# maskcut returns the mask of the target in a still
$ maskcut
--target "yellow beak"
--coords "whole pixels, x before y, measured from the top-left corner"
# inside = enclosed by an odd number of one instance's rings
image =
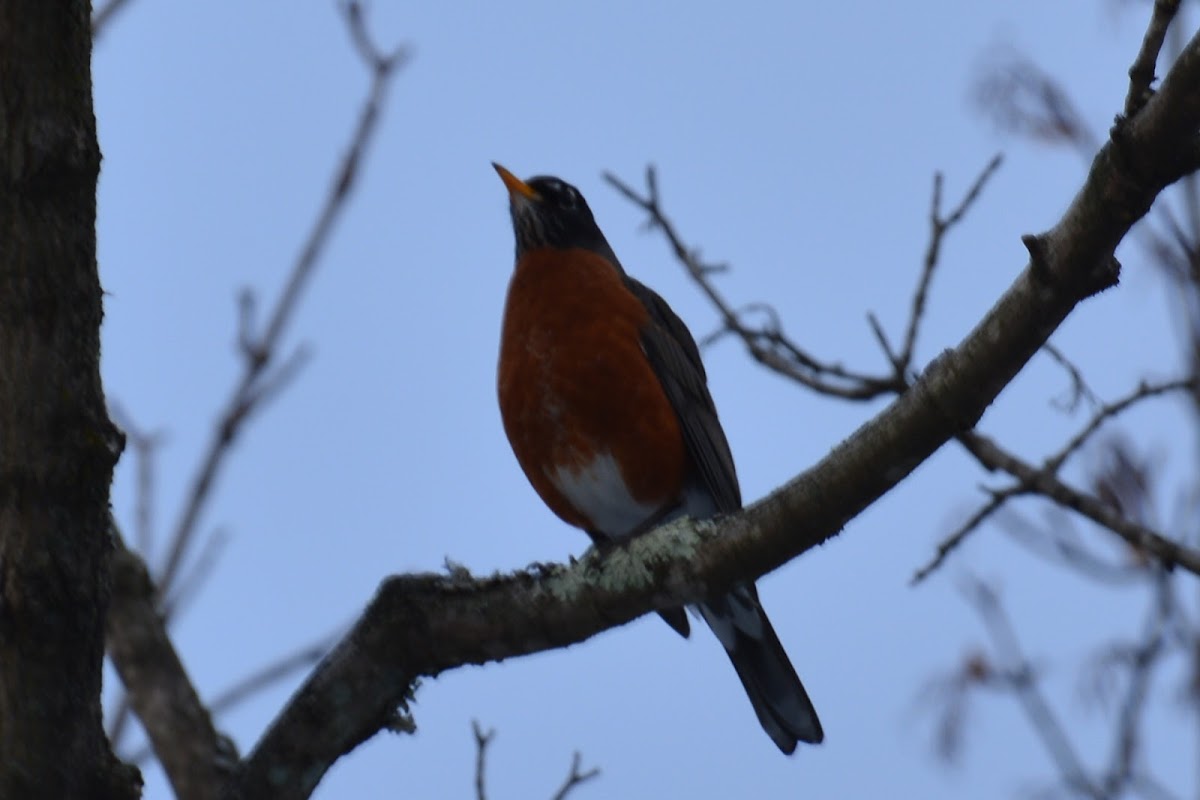
[[[512,199],[522,198],[532,201],[540,201],[541,197],[535,190],[504,167],[492,161],[492,165],[506,186]]]

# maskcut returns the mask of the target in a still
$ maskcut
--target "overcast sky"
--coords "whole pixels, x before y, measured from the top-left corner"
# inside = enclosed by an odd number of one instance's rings
[[[995,152],[1007,160],[966,222],[947,240],[917,355],[923,364],[962,337],[1026,263],[1020,236],[1051,226],[1081,183],[1085,165],[1074,153],[1005,138],[971,103],[973,79],[1005,47],[1026,53],[1064,81],[1090,124],[1103,132],[1124,101],[1128,70],[1149,14],[1145,3],[920,0],[904,3],[706,3],[373,3],[368,24],[380,43],[411,43],[416,56],[394,84],[366,172],[285,340],[311,346],[314,357],[295,384],[250,427],[221,478],[200,529],[226,538],[212,578],[175,627],[176,643],[203,697],[210,698],[251,670],[352,620],[387,573],[440,569],[447,558],[483,573],[581,554],[588,540],[547,511],[521,474],[501,430],[494,389],[499,322],[514,249],[503,187],[488,163],[496,159],[521,176],[552,173],[578,185],[629,272],[659,290],[699,337],[716,327],[716,315],[632,206],[600,180],[605,169],[637,184],[647,163],[657,164],[664,203],[686,240],[733,269],[717,280],[733,303],[769,300],[804,347],[861,369],[884,369],[865,317],[872,310],[898,336],[925,248],[931,175],[944,170],[948,199],[956,200]],[[727,660],[706,630],[684,642],[653,616],[563,651],[452,672],[420,687],[415,738],[381,734],[340,761],[318,789],[317,798],[473,797],[473,719],[497,730],[487,776],[493,799],[551,797],[577,749],[603,775],[575,797],[1000,798],[1053,785],[1055,770],[1010,697],[982,697],[971,713],[965,756],[948,771],[932,755],[934,723],[920,691],[985,639],[957,587],[966,574],[994,580],[1088,764],[1108,755],[1107,718],[1082,700],[1078,673],[1106,632],[1134,636],[1144,609],[1138,592],[1099,591],[1034,559],[995,528],[984,529],[923,586],[908,586],[939,540],[981,501],[988,477],[950,445],[832,540],[759,582],[763,600],[822,718],[828,741],[784,758],[761,731]],[[131,2],[95,46],[95,97],[103,156],[98,250],[106,300],[103,365],[106,390],[142,427],[168,433],[158,462],[158,533],[171,528],[219,408],[238,375],[236,293],[245,285],[270,298],[285,279],[348,138],[369,81],[332,2]],[[711,385],[749,501],[760,497],[823,455],[883,405],[851,405],[815,396],[758,368],[732,340],[705,351]],[[1161,281],[1129,251],[1121,287],[1083,305],[1054,338],[1107,400],[1145,376],[1170,377],[1180,368]],[[980,425],[1024,456],[1040,458],[1082,424],[1051,403],[1068,389],[1062,370],[1042,356],[1001,397]],[[1179,713],[1168,682],[1151,703],[1150,768],[1184,793],[1194,792],[1195,731]],[[246,752],[301,679],[300,674],[218,719]],[[1129,417],[1130,429],[1174,470],[1176,407],[1167,401]],[[120,520],[132,524],[134,472],[128,454],[119,467],[113,502]],[[147,798],[170,796],[161,772],[147,768]]]

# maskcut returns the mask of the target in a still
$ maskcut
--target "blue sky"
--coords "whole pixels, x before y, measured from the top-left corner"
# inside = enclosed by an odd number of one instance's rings
[[[943,169],[954,201],[997,150],[1008,159],[964,225],[947,240],[918,354],[924,362],[959,340],[1026,262],[1019,235],[1051,226],[1079,186],[1084,166],[1074,154],[1002,138],[970,103],[971,82],[997,48],[1018,47],[1065,81],[1090,123],[1103,131],[1122,102],[1147,9],[1078,0],[976,3],[924,0],[907,3],[746,4],[612,3],[372,4],[368,23],[380,43],[409,42],[416,57],[394,85],[367,170],[286,338],[315,354],[296,384],[252,424],[220,481],[201,528],[228,537],[211,581],[175,627],[176,642],[203,696],[211,696],[256,667],[351,620],[387,573],[440,569],[446,557],[482,573],[570,557],[588,543],[544,508],[517,467],[501,430],[493,386],[500,316],[513,253],[505,193],[488,162],[498,160],[520,175],[555,173],[581,188],[626,268],[664,295],[698,336],[715,328],[716,316],[636,211],[599,178],[608,169],[636,184],[647,162],[657,164],[665,204],[685,239],[734,268],[718,282],[732,302],[772,301],[794,337],[818,355],[864,368],[883,368],[865,314],[899,334],[924,251],[932,172]],[[980,698],[962,763],[947,772],[931,755],[932,722],[917,700],[921,687],[985,638],[956,586],[967,573],[994,580],[1090,764],[1107,755],[1106,724],[1079,698],[1078,669],[1107,630],[1134,636],[1142,611],[1139,594],[1099,591],[1035,560],[992,527],[981,532],[935,577],[916,589],[907,584],[939,539],[978,504],[986,477],[949,446],[831,541],[761,581],[762,598],[822,717],[828,742],[784,759],[762,733],[718,644],[704,633],[685,643],[652,617],[563,651],[449,673],[419,690],[416,737],[378,736],[333,768],[317,798],[472,797],[473,719],[499,731],[489,758],[491,797],[550,797],[577,749],[604,774],[576,797],[666,796],[999,798],[1050,784],[1054,771],[1011,699]],[[103,366],[106,390],[143,427],[168,432],[159,457],[158,530],[169,530],[223,398],[238,375],[235,296],[243,285],[271,298],[284,280],[322,198],[369,83],[332,2],[166,3],[132,2],[96,44],[95,98],[104,162],[100,188],[99,257],[106,297]],[[758,498],[820,457],[882,405],[850,405],[819,398],[758,369],[731,340],[706,351],[710,381],[748,499]],[[1109,400],[1144,376],[1171,377],[1179,367],[1162,285],[1127,246],[1121,287],[1085,304],[1054,338]],[[1031,459],[1055,448],[1081,423],[1050,404],[1068,385],[1059,368],[1038,357],[985,416],[981,427]],[[1194,741],[1165,691],[1151,704],[1151,768],[1182,791],[1193,785]],[[246,751],[298,683],[299,675],[218,720]],[[1174,475],[1177,408],[1169,401],[1129,416],[1131,428]],[[128,458],[119,466],[113,501],[120,519],[132,520],[134,474]],[[147,798],[170,796],[161,773],[149,768]]]

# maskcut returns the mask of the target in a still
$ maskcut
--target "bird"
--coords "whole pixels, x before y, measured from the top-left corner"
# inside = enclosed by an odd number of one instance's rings
[[[517,250],[504,307],[497,378],[498,399],[504,429],[520,467],[544,503],[563,521],[586,532],[597,546],[619,542],[683,515],[699,520],[742,509],[742,500],[732,454],[707,385],[706,372],[694,337],[662,297],[626,272],[578,189],[557,177],[539,176],[524,180],[492,162],[507,190]],[[729,657],[763,729],[783,753],[791,755],[799,742],[818,744],[825,738],[817,713],[759,601],[755,584],[745,581],[723,595],[706,599],[692,609],[713,631]],[[683,637],[690,635],[687,613],[681,607],[659,613]]]

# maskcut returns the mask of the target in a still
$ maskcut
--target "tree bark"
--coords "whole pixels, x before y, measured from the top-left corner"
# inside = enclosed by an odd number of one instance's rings
[[[95,252],[95,193],[100,160],[91,95],[90,3],[85,0],[0,0],[0,798],[130,798],[139,795],[140,776],[115,760],[103,731],[100,698],[105,619],[109,596],[109,485],[122,440],[106,413],[99,372],[99,329],[102,313]]]

